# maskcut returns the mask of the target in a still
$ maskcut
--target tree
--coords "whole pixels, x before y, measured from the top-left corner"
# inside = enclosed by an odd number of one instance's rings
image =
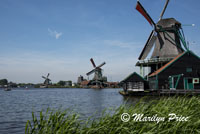
[[[0,85],[8,85],[8,80],[6,79],[1,79],[0,81]]]
[[[65,81],[60,80],[57,84],[61,86],[65,86]]]

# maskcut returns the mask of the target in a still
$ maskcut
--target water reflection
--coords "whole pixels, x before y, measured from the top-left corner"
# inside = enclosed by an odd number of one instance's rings
[[[92,115],[96,114],[96,117],[100,116],[102,112],[105,108],[115,107],[119,107],[120,105],[124,103],[123,98],[118,92],[121,89],[105,89],[101,90],[87,89],[28,89],[30,90],[22,89],[14,89],[10,92],[6,92],[0,89],[0,133],[2,134],[11,133],[20,134],[24,133],[25,125],[27,120],[32,120],[32,116],[31,114],[33,110],[37,114],[42,110],[46,110],[48,107],[52,109],[57,109],[61,107],[65,109],[71,108],[83,118],[87,118]]]

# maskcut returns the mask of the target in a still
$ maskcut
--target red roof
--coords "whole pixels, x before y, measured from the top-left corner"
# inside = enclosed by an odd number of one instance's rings
[[[115,85],[119,84],[119,82],[106,82],[111,85]]]
[[[83,81],[82,80],[81,85],[89,85],[87,84],[91,81]]]
[[[176,60],[183,55],[184,55],[185,52],[182,53],[178,55],[173,59],[163,66],[148,76],[150,77],[154,76],[158,74],[172,63]]]

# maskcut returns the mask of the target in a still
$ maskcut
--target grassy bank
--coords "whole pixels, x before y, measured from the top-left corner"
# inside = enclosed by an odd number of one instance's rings
[[[81,120],[77,114],[74,114],[69,111],[51,111],[47,110],[46,112],[40,112],[40,117],[36,118],[33,112],[33,121],[27,121],[26,128],[26,134],[37,133],[44,134],[51,133],[56,134],[63,133],[67,133],[72,134],[70,133],[79,134],[79,133],[86,134],[104,134],[109,133],[113,134],[117,133],[126,134],[133,133],[138,134],[145,134],[143,133],[150,134],[170,134],[172,133],[177,134],[182,133],[180,134],[200,133],[200,98],[196,97],[189,98],[187,97],[174,97],[170,98],[161,98],[160,100],[156,100],[145,103],[142,100],[134,106],[120,106],[117,110],[113,111],[114,113],[112,115],[108,113],[104,113],[101,118],[94,120],[96,119]],[[177,120],[181,118],[176,118],[169,121],[169,114],[174,113],[178,117],[188,117],[187,121],[183,121]],[[130,116],[130,120],[126,122],[121,121],[121,115],[124,113],[128,113]],[[160,122],[156,121],[150,120],[150,117],[155,117],[153,116],[163,117],[166,119]],[[131,115],[136,114],[144,114],[143,119],[139,120],[134,120],[135,118]],[[144,118],[148,116],[149,118]]]

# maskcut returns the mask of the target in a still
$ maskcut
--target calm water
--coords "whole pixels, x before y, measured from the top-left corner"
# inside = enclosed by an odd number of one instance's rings
[[[14,89],[11,91],[7,91],[7,92],[0,88],[0,134],[11,134],[9,133],[21,134],[25,133],[25,125],[27,121],[32,119],[31,115],[32,111],[37,112],[41,111],[42,109],[46,110],[48,107],[56,109],[62,107],[62,109],[71,108],[82,116],[82,118],[90,116],[95,113],[100,114],[106,108],[113,107],[117,107],[124,103],[125,101],[124,97],[117,92],[122,89],[104,89],[100,90],[90,89],[72,89],[30,89],[29,90],[23,89]],[[131,100],[131,103],[135,103],[139,98]]]

